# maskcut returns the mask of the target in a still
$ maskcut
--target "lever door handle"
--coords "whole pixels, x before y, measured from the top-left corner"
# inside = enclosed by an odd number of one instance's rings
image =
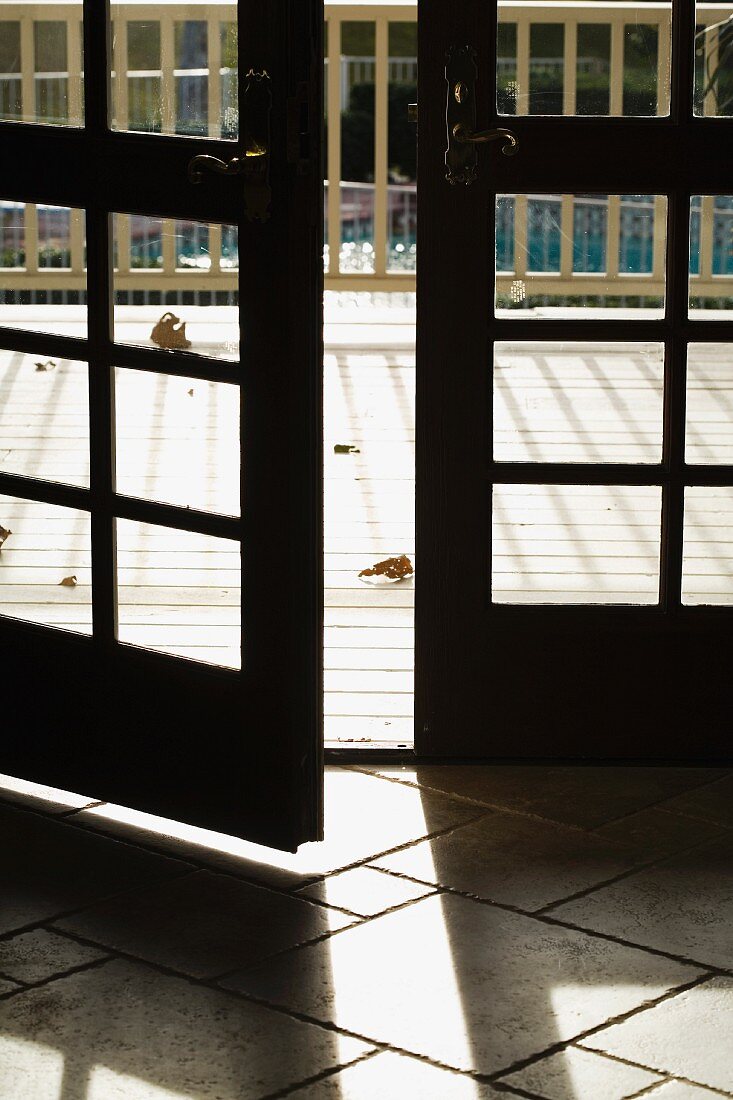
[[[480,130],[476,128],[477,117],[476,84],[478,73],[476,51],[470,45],[450,47],[447,55],[445,72],[446,84],[446,128],[447,146],[445,155],[446,179],[453,186],[461,185],[468,186],[477,178],[479,163],[477,146],[497,141],[501,142],[501,152],[506,156],[513,156],[518,151],[518,140],[514,133],[502,127]]]
[[[189,181],[193,184],[200,184],[206,171],[226,176],[242,175],[244,180],[245,215],[249,221],[268,221],[270,214],[271,192],[269,179],[270,161],[270,115],[272,103],[271,81],[267,72],[250,70],[245,79],[242,136],[244,150],[226,161],[208,154],[198,154],[189,161],[187,171]]]
[[[226,161],[208,154],[200,154],[193,157],[188,165],[187,175],[190,183],[195,184],[201,184],[205,170],[215,173],[228,176],[240,174],[243,170],[242,158],[235,156]]]
[[[512,132],[504,128],[495,128],[482,131],[475,131],[471,129],[464,123],[458,123],[454,124],[452,132],[455,140],[462,144],[481,144],[501,140],[505,142],[500,151],[507,156],[511,156],[515,154],[518,148],[518,140]]]

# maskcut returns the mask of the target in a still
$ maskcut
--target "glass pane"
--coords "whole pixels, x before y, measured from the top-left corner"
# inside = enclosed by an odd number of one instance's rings
[[[494,374],[494,458],[499,461],[582,462],[660,462],[662,454],[664,351],[662,344],[497,343],[495,347]]]
[[[0,326],[85,338],[87,331],[86,302],[86,251],[84,210],[0,200]]]
[[[496,316],[511,316],[522,310],[522,318],[587,318],[592,308],[595,317],[628,315],[631,311],[636,318],[657,318],[663,316],[665,288],[666,208],[665,196],[599,195],[498,195],[496,210]]]
[[[341,243],[340,270],[345,273],[374,272],[374,169],[375,99],[375,26],[373,22],[343,22],[342,27],[341,70],[342,103],[341,132]]]
[[[684,604],[733,605],[733,487],[690,487],[685,492],[684,545],[682,599]]]
[[[389,68],[388,189],[388,271],[414,271],[416,266],[417,193],[417,155],[416,126],[408,117],[408,105],[417,101],[417,23],[389,23]]]
[[[607,23],[582,23],[578,25],[577,38],[576,85],[576,112],[580,115],[606,115],[610,113],[610,94],[611,90],[610,71],[611,45],[611,26]]]
[[[235,669],[241,668],[241,584],[239,544],[228,540],[136,522],[117,520],[117,557],[118,637],[120,641],[158,651]]]
[[[687,369],[687,403],[686,462],[696,464],[733,464],[733,345],[718,343],[689,345]]]
[[[0,499],[0,615],[89,634],[92,630],[91,576],[91,534],[89,514],[68,508],[2,495]]]
[[[21,25],[19,21],[2,19],[0,23],[0,119],[15,121],[23,121],[23,103],[21,65],[21,38],[20,31]]]
[[[0,119],[64,126],[83,126],[83,60],[82,3],[78,0],[52,5],[18,0],[13,4],[5,4],[0,21]]]
[[[236,226],[205,224],[193,221],[178,221],[134,215],[115,214],[114,333],[115,342],[189,352],[226,360],[237,360],[239,353],[238,290],[238,236]]]
[[[116,490],[125,495],[237,516],[240,506],[239,387],[187,378],[116,369]]]
[[[493,492],[493,602],[505,604],[654,604],[658,603],[661,512],[661,488],[651,486],[495,485]]]
[[[733,310],[733,195],[691,196],[690,253],[690,316],[699,319],[729,319]]]
[[[18,475],[63,482],[84,487],[89,486],[88,364],[54,357],[31,355],[0,349],[0,470]]]
[[[543,3],[500,5],[498,43],[498,111],[503,114],[644,116],[669,114],[670,76],[671,2],[642,7],[601,2],[577,8],[552,0]]]
[[[733,24],[726,9],[716,4],[698,3],[696,7],[696,33],[694,111],[696,115],[715,116],[730,116],[733,112]]]
[[[176,18],[188,12],[185,5],[171,7],[169,13],[141,18],[142,10],[134,5],[112,3],[111,10],[113,33],[112,129],[211,137],[238,140],[238,73],[237,28],[233,7],[211,4],[199,9],[199,18]]]

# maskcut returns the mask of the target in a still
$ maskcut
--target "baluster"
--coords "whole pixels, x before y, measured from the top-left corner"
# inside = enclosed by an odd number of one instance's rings
[[[341,175],[341,121],[342,99],[341,76],[341,20],[335,17],[328,17],[328,73],[327,96],[328,144],[328,230],[329,252],[329,275],[332,277],[340,275],[341,213],[340,179]]]
[[[381,16],[376,19],[375,34],[375,163],[374,216],[375,277],[379,279],[385,277],[387,262],[388,176],[388,110],[389,68],[388,64],[389,52],[389,23],[387,17]]]

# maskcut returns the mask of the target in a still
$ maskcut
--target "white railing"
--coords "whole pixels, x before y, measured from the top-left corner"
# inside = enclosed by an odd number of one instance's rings
[[[415,81],[415,57],[390,57],[390,25],[417,21],[415,3],[326,3],[327,24],[326,93],[328,174],[325,211],[327,247],[326,286],[335,290],[415,290],[416,184],[389,181],[388,109],[390,84]],[[225,66],[222,31],[236,22],[236,5],[212,2],[152,4],[132,0],[113,5],[114,125],[122,129],[135,125],[147,104],[158,104],[156,127],[166,133],[190,129],[220,138],[237,131],[236,71]],[[499,81],[510,109],[520,115],[532,110],[532,78],[550,74],[566,115],[578,110],[579,76],[593,71],[607,77],[609,113],[623,114],[627,31],[640,25],[653,27],[657,39],[656,112],[667,111],[670,57],[670,5],[657,2],[612,2],[589,5],[581,0],[516,0],[499,4],[500,23],[513,30],[502,40],[515,43],[499,60]],[[654,197],[645,228],[648,261],[631,272],[625,259],[629,243],[625,218],[626,200],[619,196],[596,200],[604,205],[594,232],[604,235],[593,267],[583,259],[583,217],[578,212],[589,200],[570,196],[514,196],[511,200],[511,242],[504,241],[497,278],[499,295],[511,295],[516,284],[526,284],[527,294],[579,296],[613,294],[656,298],[664,292],[665,197]],[[0,0],[0,21],[19,24],[20,71],[0,74],[0,111],[7,117],[77,122],[82,118],[81,3],[32,4]],[[135,267],[129,216],[117,217],[115,289],[127,293],[150,287],[165,293],[196,291],[232,294],[237,287],[230,252],[222,251],[222,227],[208,229],[208,265],[182,263],[176,247],[176,223],[164,219],[161,226],[161,252],[154,266]],[[66,266],[43,266],[43,213],[31,203],[25,208],[23,234],[16,223],[2,230],[1,290],[37,292],[52,290],[82,292],[85,284],[83,215],[78,210],[68,214],[68,238],[61,250]],[[342,118],[355,84],[374,84],[373,182],[342,181]],[[727,296],[731,280],[714,241],[722,220],[728,225],[731,217],[704,196],[697,220],[697,252],[692,268],[693,293],[703,297]],[[34,24],[45,20],[66,23],[66,71],[35,72]],[[132,21],[160,23],[160,68],[150,70],[128,68],[128,25]],[[697,10],[697,26],[713,28],[699,34],[702,72],[716,69],[722,25],[733,16],[733,4],[700,4]],[[175,54],[175,23],[198,20],[207,24],[207,66],[199,69],[179,68]],[[532,25],[562,25],[562,57],[531,56]],[[343,27],[348,23],[369,23],[374,39],[374,55],[345,56]],[[587,24],[608,26],[608,58],[579,56],[578,43]],[[547,212],[547,246],[555,260],[537,265],[538,248],[532,249],[532,221],[539,203]],[[189,81],[189,119],[181,119],[177,105],[182,81]],[[704,114],[716,114],[715,88],[711,85],[701,101]],[[23,266],[10,262],[24,252]]]

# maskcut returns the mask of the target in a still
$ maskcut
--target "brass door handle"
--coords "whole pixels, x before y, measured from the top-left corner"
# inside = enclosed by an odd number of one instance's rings
[[[475,131],[471,129],[464,123],[458,123],[454,124],[452,132],[456,141],[463,144],[482,144],[500,140],[505,141],[500,151],[507,156],[511,156],[515,154],[518,148],[518,140],[512,132],[504,128],[495,128],[482,131]]]
[[[244,150],[226,161],[208,154],[198,154],[189,161],[187,171],[189,181],[193,184],[201,184],[205,171],[227,176],[240,175],[244,177],[245,217],[251,221],[268,221],[270,214],[271,192],[269,179],[270,163],[270,115],[272,103],[271,81],[267,71],[249,70],[245,79],[242,136]]]
[[[231,176],[242,173],[244,169],[242,157],[236,156],[232,157],[228,162],[213,156],[205,154],[200,154],[193,157],[188,165],[187,175],[190,183],[201,184],[205,170],[223,175]]]

